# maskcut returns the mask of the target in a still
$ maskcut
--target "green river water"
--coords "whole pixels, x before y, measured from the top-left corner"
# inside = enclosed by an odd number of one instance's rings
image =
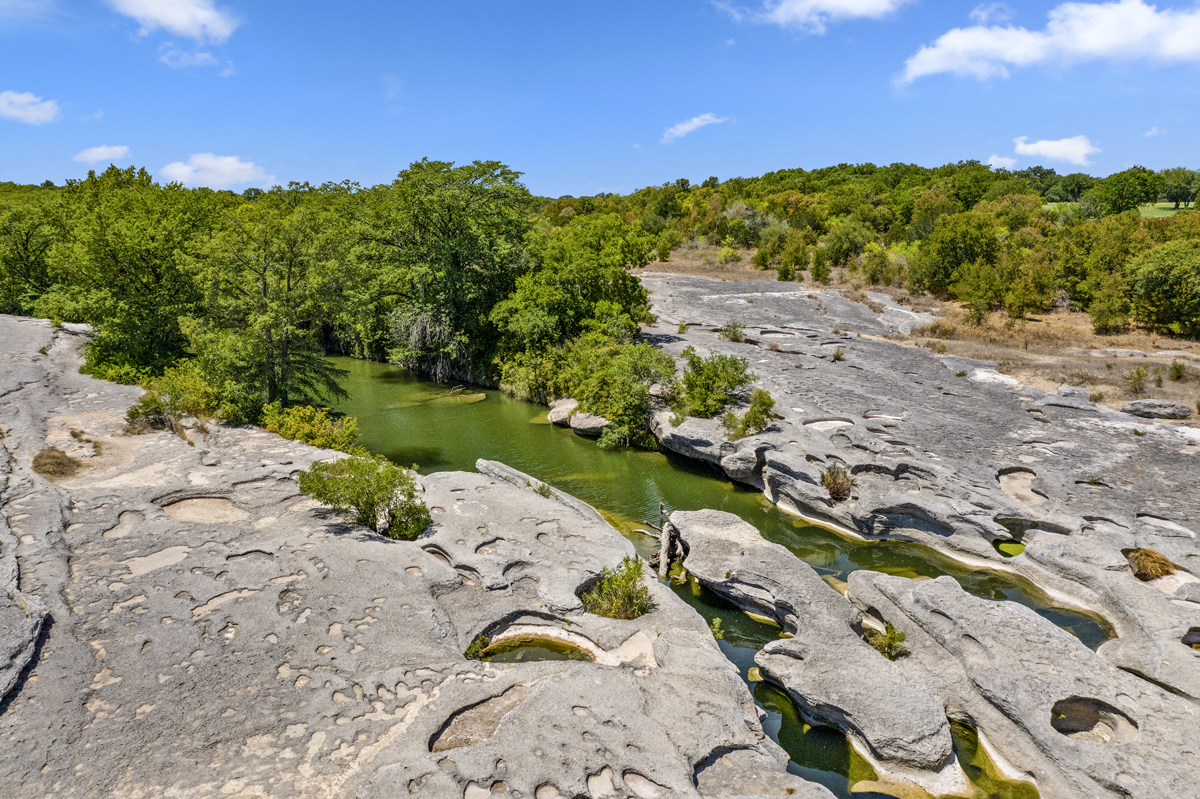
[[[733,512],[758,528],[767,539],[783,545],[835,585],[856,569],[868,569],[911,577],[953,576],[968,592],[987,599],[1009,599],[1028,606],[1094,648],[1108,638],[1103,627],[1090,618],[1047,606],[1010,577],[960,568],[916,544],[856,542],[778,511],[758,490],[733,484],[710,467],[672,454],[603,448],[547,421],[545,408],[491,391],[469,389],[456,393],[395,366],[340,357],[331,360],[350,373],[342,385],[351,395],[334,410],[358,418],[361,444],[403,466],[417,465],[421,473],[452,470],[473,471],[477,458],[501,461],[594,505],[633,542],[643,558],[655,552],[657,539],[642,532],[648,522],[660,524],[659,502],[669,511],[710,508]],[[844,737],[832,730],[804,725],[789,697],[768,684],[748,682],[760,706],[768,713],[763,728],[790,753],[790,771],[827,786],[838,796],[849,798],[852,782],[869,777],[869,767],[857,760]],[[722,601],[686,585],[676,585],[676,593],[710,621],[720,619],[721,648],[748,681],[755,653],[780,634],[777,627],[754,620]],[[985,761],[976,766],[977,753],[968,730],[955,732],[958,755],[982,796],[1010,799],[1031,795],[1023,785],[998,782],[989,775]]]

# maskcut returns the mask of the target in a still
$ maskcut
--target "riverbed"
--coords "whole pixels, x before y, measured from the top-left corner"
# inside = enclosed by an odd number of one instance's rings
[[[357,418],[363,446],[422,473],[452,470],[473,471],[477,458],[499,460],[594,505],[647,557],[656,550],[651,526],[661,524],[663,512],[709,508],[732,512],[757,527],[768,540],[781,544],[809,564],[837,589],[852,570],[869,569],[918,579],[951,575],[971,594],[993,600],[1009,599],[1028,606],[1094,649],[1109,637],[1102,625],[1089,617],[1050,607],[1032,589],[1007,576],[963,569],[920,546],[901,543],[853,541],[782,512],[754,488],[734,484],[706,465],[668,453],[606,448],[547,422],[546,409],[493,391],[436,384],[395,366],[339,357],[332,362],[349,373],[342,385],[351,396],[334,410]],[[712,624],[723,651],[739,668],[765,713],[764,729],[789,752],[792,772],[828,786],[837,796],[849,798],[852,783],[868,777],[843,736],[829,729],[803,724],[788,696],[770,686],[751,681],[754,653],[780,633],[776,627],[755,620],[684,582],[674,589]],[[980,765],[973,774],[969,736],[957,735],[955,748],[983,797],[1014,797],[1027,795],[1021,786],[991,780]]]

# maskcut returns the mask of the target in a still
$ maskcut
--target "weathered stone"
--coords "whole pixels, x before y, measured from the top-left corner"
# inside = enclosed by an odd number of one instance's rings
[[[693,780],[717,752],[746,751],[761,764],[760,781],[773,789],[808,785],[783,771],[787,757],[764,735],[749,692],[697,613],[656,580],[647,580],[655,608],[636,620],[615,620],[584,613],[577,593],[603,569],[633,553],[633,546],[588,506],[499,463],[480,462],[481,473],[437,473],[419,481],[434,524],[418,541],[391,541],[349,523],[298,493],[295,473],[335,454],[257,430],[210,425],[207,433],[124,435],[124,413],[142,391],[78,374],[81,335],[37,321],[0,317],[0,391],[4,392],[0,496],[11,531],[0,527],[0,681],[18,680],[0,707],[0,740],[4,740],[3,796],[282,796],[381,799],[419,790],[422,795],[453,797],[499,794],[582,796],[601,772],[619,795],[700,797]],[[497,641],[528,634],[576,645],[595,660],[492,663],[466,659],[463,652],[482,635]],[[78,476],[52,484],[29,470],[30,457],[46,445],[73,441],[72,429],[101,444],[80,455],[88,465]],[[37,634],[42,604],[52,620]],[[830,796],[817,786],[802,795]]]
[[[572,430],[578,435],[591,438],[599,437],[603,432],[604,428],[611,424],[611,421],[600,416],[588,413],[577,412],[570,416],[569,423]]]
[[[1200,714],[1193,703],[1112,666],[1073,637],[1017,603],[987,601],[969,595],[950,577],[921,582],[867,571],[851,573],[846,594],[861,610],[891,623],[908,635],[905,644],[912,652],[904,660],[910,675],[985,732],[989,746],[1038,785],[1041,795],[1070,799],[1116,795],[1133,799],[1194,794],[1194,763],[1198,753],[1194,733]]]
[[[1124,413],[1145,418],[1160,419],[1188,419],[1191,414],[1190,409],[1185,404],[1159,399],[1140,399],[1125,403],[1121,409]]]
[[[1071,398],[1086,401],[1090,401],[1090,394],[1084,389],[1079,387],[1067,385],[1060,385],[1056,392],[1057,396],[1065,398]]]
[[[794,637],[769,643],[755,659],[765,676],[787,689],[808,719],[839,728],[861,739],[878,759],[897,765],[934,771],[951,759],[953,744],[942,703],[908,679],[899,666],[886,660],[861,638],[862,616],[809,566],[779,545],[765,541],[754,527],[731,513],[709,510],[672,513],[670,519],[689,548],[684,567],[703,584],[744,609],[776,619]]]
[[[551,403],[548,415],[548,420],[555,425],[564,426],[568,426],[570,417],[580,402],[571,398],[562,398]]]

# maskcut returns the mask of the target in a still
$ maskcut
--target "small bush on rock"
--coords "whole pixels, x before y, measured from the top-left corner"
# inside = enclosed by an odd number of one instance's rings
[[[837,464],[833,464],[821,473],[821,481],[834,503],[848,500],[851,495],[851,489],[858,483],[843,466]]]
[[[626,555],[619,567],[602,569],[593,587],[580,596],[586,612],[614,619],[634,619],[650,611],[652,604],[644,579],[642,560]]]
[[[1152,549],[1141,548],[1132,550],[1126,554],[1134,574],[1139,580],[1148,581],[1175,573],[1177,567],[1161,553]]]
[[[761,389],[755,389],[751,394],[749,408],[740,418],[731,411],[726,413],[722,419],[722,424],[731,439],[736,440],[751,435],[756,435],[766,429],[774,416],[773,411],[775,402],[769,392]]]
[[[418,496],[414,476],[410,471],[397,466],[381,456],[354,455],[337,461],[314,463],[311,468],[299,473],[299,487],[301,492],[338,511],[353,514],[355,522],[392,539],[415,540],[431,523],[430,513]]]
[[[896,630],[891,623],[886,623],[886,630],[882,633],[876,630],[867,630],[865,635],[867,642],[889,660],[893,661],[900,657],[907,655],[910,651],[902,644],[906,639],[906,633]]]
[[[744,341],[745,324],[738,322],[730,322],[718,329],[717,336],[731,342],[739,343]]]
[[[318,409],[310,406],[282,408],[278,401],[264,406],[262,414],[262,425],[266,430],[276,433],[285,438],[324,448],[328,448],[355,454],[363,454],[364,450],[357,445],[357,420],[352,417],[338,420],[331,419],[327,409]]]
[[[84,468],[83,462],[68,455],[55,447],[47,447],[37,453],[34,457],[31,466],[36,473],[49,477],[72,477]]]

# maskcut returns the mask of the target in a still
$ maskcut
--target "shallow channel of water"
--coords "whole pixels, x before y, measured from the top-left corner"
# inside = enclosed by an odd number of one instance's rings
[[[416,464],[421,473],[452,470],[473,471],[477,458],[501,461],[592,504],[632,541],[643,558],[655,551],[657,539],[645,533],[646,523],[660,524],[660,502],[666,511],[711,508],[732,512],[754,525],[767,539],[783,545],[836,585],[858,568],[912,577],[954,576],[969,593],[988,599],[1009,599],[1028,606],[1094,648],[1108,638],[1103,628],[1089,617],[1049,607],[1011,578],[986,572],[970,572],[917,545],[885,542],[858,543],[783,513],[753,489],[733,484],[707,465],[667,453],[601,448],[567,430],[548,424],[545,408],[494,392],[471,388],[451,394],[449,389],[394,366],[342,357],[331,359],[350,374],[342,383],[351,396],[334,409],[358,419],[362,445],[404,466]],[[749,682],[768,717],[763,726],[790,752],[793,772],[827,785],[838,797],[850,797],[849,786],[860,777],[843,735],[802,724],[787,697],[769,686]],[[710,621],[720,618],[721,648],[748,679],[755,652],[780,633],[775,627],[752,620],[738,610],[682,585],[674,590]],[[1002,798],[1007,792],[988,790],[982,796]]]

